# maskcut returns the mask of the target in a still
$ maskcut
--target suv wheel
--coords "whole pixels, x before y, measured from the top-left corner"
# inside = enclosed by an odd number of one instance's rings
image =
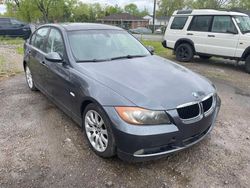
[[[245,61],[245,69],[247,73],[250,73],[250,56],[249,54]]]
[[[85,133],[86,137],[91,148],[97,155],[101,157],[108,158],[114,156],[116,153],[116,149],[114,136],[113,136],[111,128],[111,123],[109,119],[106,114],[101,107],[95,104],[91,103],[86,108],[83,113],[83,129]]]
[[[211,56],[205,55],[199,55],[200,58],[206,60],[211,58]]]
[[[191,45],[186,43],[182,43],[184,44],[180,44],[176,49],[176,59],[181,62],[188,62],[192,59],[194,55],[194,51]]]

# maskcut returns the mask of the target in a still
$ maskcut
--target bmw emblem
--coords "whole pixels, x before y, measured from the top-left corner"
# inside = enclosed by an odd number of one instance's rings
[[[192,92],[192,95],[196,98],[200,97],[199,96],[197,92]]]

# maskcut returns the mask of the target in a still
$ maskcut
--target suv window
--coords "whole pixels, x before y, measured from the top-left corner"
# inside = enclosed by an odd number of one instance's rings
[[[34,35],[33,35],[31,43],[33,46],[43,51],[44,51],[44,42],[47,36],[47,35],[49,28],[40,28],[42,29],[38,29]]]
[[[199,31],[208,32],[212,21],[212,16],[194,16],[188,30],[193,31]]]
[[[62,57],[64,54],[64,45],[62,36],[60,32],[56,29],[51,29],[48,39],[48,42],[47,43],[45,52],[48,53],[52,52],[56,52],[60,54]]]
[[[180,30],[184,28],[185,25],[188,18],[189,17],[175,17],[171,25],[171,29],[176,29]]]
[[[7,26],[11,25],[10,24],[10,19],[6,18],[0,18],[0,27]]]
[[[224,33],[228,33],[228,31],[237,32],[237,30],[232,20],[231,16],[214,16],[214,19],[212,27],[212,32]]]

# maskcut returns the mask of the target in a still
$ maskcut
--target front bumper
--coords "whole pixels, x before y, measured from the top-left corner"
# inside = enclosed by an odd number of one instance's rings
[[[190,124],[183,124],[179,118],[176,110],[167,111],[173,119],[174,124],[166,125],[140,126],[134,125],[130,125],[121,120],[114,108],[110,107],[104,107],[113,124],[112,128],[116,143],[117,147],[118,156],[122,159],[128,161],[137,162],[150,160],[160,158],[171,153],[179,151],[187,148],[197,143],[203,139],[213,129],[220,107],[220,99],[218,98],[216,106],[213,113],[206,117],[204,117],[198,122]]]

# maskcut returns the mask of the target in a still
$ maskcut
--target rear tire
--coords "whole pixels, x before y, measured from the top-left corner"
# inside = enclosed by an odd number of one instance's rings
[[[199,55],[200,58],[206,60],[211,58],[211,56],[205,55]]]
[[[108,158],[112,157],[117,154],[116,153],[116,146],[114,137],[112,131],[111,127],[111,123],[109,119],[103,109],[99,106],[97,104],[91,103],[86,108],[83,113],[82,123],[85,136],[92,150],[99,156],[104,158]]]
[[[250,74],[250,56],[249,54],[245,61],[245,71]]]
[[[179,45],[176,49],[176,59],[181,62],[187,62],[191,61],[194,55],[194,51],[191,45],[187,43],[183,43]]]
[[[30,69],[28,65],[25,65],[25,75],[27,84],[30,89],[30,90],[35,91],[39,90],[37,89],[33,80],[32,74]]]

